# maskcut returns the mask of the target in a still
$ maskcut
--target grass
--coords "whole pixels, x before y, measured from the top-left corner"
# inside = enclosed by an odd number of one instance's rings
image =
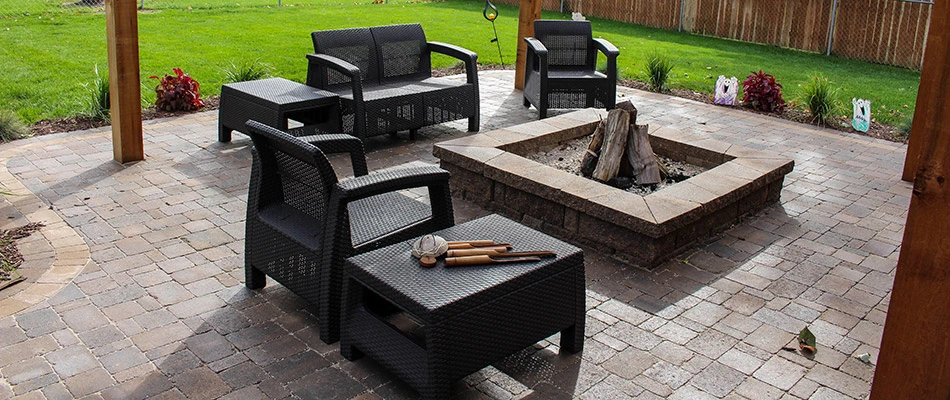
[[[88,93],[87,108],[89,116],[98,119],[106,120],[110,118],[110,93],[108,75],[100,72],[97,64],[94,69],[95,78],[87,87]]]
[[[817,74],[809,79],[807,83],[802,86],[802,91],[800,101],[806,108],[815,121],[821,124],[827,123],[843,112],[840,97],[840,88],[831,83],[827,78],[820,74]]]
[[[673,60],[665,54],[653,53],[647,57],[646,69],[647,81],[651,90],[655,92],[664,92],[668,90],[668,85],[670,74],[674,66]]]
[[[232,83],[241,82],[264,79],[270,77],[270,67],[266,64],[259,61],[261,60],[251,60],[237,63],[233,62],[225,69],[224,83]]]
[[[203,96],[216,95],[225,81],[225,71],[233,60],[258,59],[270,65],[273,75],[303,82],[306,72],[305,54],[313,51],[309,35],[312,30],[421,22],[430,40],[452,43],[478,52],[480,64],[500,64],[490,23],[481,16],[483,2],[475,0],[451,0],[428,3],[392,2],[378,5],[324,0],[316,0],[306,5],[275,7],[276,1],[254,0],[222,7],[223,0],[209,0],[175,3],[164,0],[156,0],[155,5],[188,4],[193,8],[151,9],[139,14],[140,56],[144,104],[153,102],[155,81],[146,78],[151,75],[160,75],[178,66],[200,82]],[[735,76],[742,80],[752,71],[761,69],[776,76],[790,98],[796,98],[811,74],[821,73],[842,87],[842,96],[872,99],[875,120],[895,125],[912,115],[920,74],[910,70],[774,47],[663,30],[592,18],[595,35],[603,37],[621,49],[617,64],[622,77],[645,80],[642,73],[648,54],[657,53],[679,60],[668,87],[712,93],[718,75]],[[95,65],[107,65],[103,14],[73,7],[51,6],[56,10],[38,17],[0,18],[0,66],[7,73],[0,75],[0,100],[27,122],[82,114],[88,73]],[[499,5],[500,13],[496,23],[506,63],[511,64],[515,60],[518,7]],[[450,67],[456,60],[439,55],[432,60],[435,67]],[[543,18],[570,18],[566,15],[545,12]]]
[[[0,141],[7,142],[29,136],[29,130],[23,123],[15,112],[5,109],[0,109]],[[0,189],[0,194],[4,194],[1,187]]]

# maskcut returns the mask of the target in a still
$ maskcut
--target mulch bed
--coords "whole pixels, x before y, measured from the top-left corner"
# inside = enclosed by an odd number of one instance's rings
[[[30,133],[34,136],[39,136],[58,133],[97,128],[110,125],[112,121],[83,116],[54,119],[47,119],[39,121],[30,127]],[[142,110],[142,120],[148,120],[189,114],[194,112],[169,112],[149,107]],[[204,111],[216,110],[219,106],[220,100],[219,96],[204,97],[205,107],[200,110],[195,112]]]
[[[905,135],[901,135],[895,127],[875,122],[871,122],[868,132],[860,132],[853,129],[850,124],[850,120],[845,117],[839,117],[833,123],[820,125],[827,128],[845,132],[852,133],[895,142],[906,143],[909,137]],[[728,107],[784,119],[800,123],[818,126],[819,124],[813,122],[811,116],[803,110],[792,108],[787,108],[781,112],[763,112],[739,106],[728,106],[716,105],[722,107]],[[679,89],[674,89],[667,94],[709,104],[715,104],[712,94],[701,93],[689,90]],[[629,80],[620,80],[620,85],[645,91],[649,91],[648,83]]]
[[[31,223],[23,226],[8,230],[0,230],[0,289],[6,287],[20,279],[20,275],[15,270],[23,263],[24,259],[18,249],[16,242],[19,239],[25,238],[45,225],[41,223]]]
[[[31,134],[36,136],[96,128],[109,125],[110,121],[81,116],[65,118],[41,120],[30,127]],[[908,135],[901,135],[895,127],[874,122],[871,123],[868,132],[858,132],[850,127],[850,120],[844,117],[840,117],[833,123],[825,127],[845,132],[855,133],[875,138],[902,143],[907,143]],[[780,118],[796,122],[815,125],[808,114],[801,110],[789,108],[782,112],[769,113],[761,112],[742,107],[734,106],[733,108]],[[709,104],[714,104],[712,95],[681,89],[674,89],[668,94]],[[151,108],[143,109],[143,120],[147,120],[188,114],[188,112],[168,112]],[[433,76],[446,76],[465,73],[464,65],[457,65],[453,67],[433,70]],[[649,91],[647,84],[643,82],[628,80],[619,80],[620,85],[641,90]],[[219,103],[219,96],[204,98],[206,105],[201,111],[217,110]],[[510,69],[505,66],[495,65],[479,65],[479,70],[499,70]]]

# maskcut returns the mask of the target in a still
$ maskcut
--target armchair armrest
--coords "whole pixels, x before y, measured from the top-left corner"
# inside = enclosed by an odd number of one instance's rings
[[[352,97],[357,122],[354,125],[353,132],[355,136],[362,139],[365,136],[364,125],[358,121],[365,121],[365,113],[362,89],[362,80],[359,68],[350,63],[336,57],[324,54],[308,54],[308,67],[307,80],[306,84],[310,86],[319,87],[314,82],[314,77],[319,73],[315,72],[317,67],[324,67],[329,68],[342,74],[350,79]]]
[[[427,186],[431,187],[438,186],[448,187],[449,172],[435,166],[428,166],[424,167],[399,168],[370,175],[361,176],[339,182],[335,186],[333,195],[348,202],[372,196],[395,191]]]
[[[600,38],[595,38],[593,41],[596,48],[607,56],[607,75],[609,80],[616,81],[617,71],[616,60],[619,54],[619,50],[607,40]]]
[[[298,138],[303,141],[314,145],[326,154],[345,153],[349,153],[353,170],[355,176],[360,176],[367,175],[368,171],[363,143],[360,139],[354,136],[345,134],[322,134],[320,135],[303,136]]]
[[[531,37],[525,37],[524,39],[527,45],[526,50],[526,70],[533,70],[537,69],[542,77],[546,77],[548,73],[548,68],[547,55],[548,51],[542,42],[535,38]],[[537,57],[538,65],[534,67],[535,56]]]
[[[315,86],[312,76],[315,73],[311,70],[316,67],[327,67],[342,74],[351,79],[352,93],[355,101],[362,102],[362,83],[359,68],[350,63],[336,57],[323,54],[307,54],[308,63],[307,85],[311,86]]]
[[[608,57],[617,57],[619,54],[619,50],[611,43],[605,39],[599,38],[594,38],[593,40],[596,48],[603,53]]]
[[[428,187],[431,210],[431,218],[363,244],[358,247],[365,249],[376,248],[399,239],[408,233],[414,235],[420,232],[428,232],[454,225],[454,217],[449,182],[449,172],[435,166],[400,168],[345,180],[337,183],[332,190],[329,202],[328,221],[340,221],[342,216],[347,213],[347,203],[372,196],[411,188]],[[340,233],[333,229],[329,229],[328,243],[334,243]]]
[[[447,55],[458,59],[464,62],[466,67],[467,81],[469,83],[477,83],[477,54],[467,49],[458,46],[440,42],[428,42],[427,47],[429,51]]]

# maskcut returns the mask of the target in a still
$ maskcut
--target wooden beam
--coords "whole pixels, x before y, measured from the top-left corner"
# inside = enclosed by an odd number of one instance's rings
[[[139,62],[136,0],[106,0],[105,6],[107,34],[110,95],[114,159],[121,163],[144,160]]]
[[[542,0],[521,0],[519,8],[518,44],[517,43],[516,63],[515,88],[519,90],[523,90],[525,69],[526,48],[525,37],[531,37],[534,35],[533,28],[533,21],[541,18],[541,12]]]
[[[940,0],[934,4],[914,121],[912,140],[916,140],[919,157],[914,158],[914,186],[892,293],[887,313],[880,354],[871,392],[872,399],[950,399],[950,98],[945,91],[950,84],[950,3]]]

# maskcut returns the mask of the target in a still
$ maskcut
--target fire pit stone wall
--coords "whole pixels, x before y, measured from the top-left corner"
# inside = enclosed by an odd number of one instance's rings
[[[752,213],[779,200],[784,177],[793,167],[793,161],[775,154],[741,147],[692,134],[651,126],[650,142],[657,154],[709,168],[706,172],[646,196],[626,192],[528,159],[523,156],[591,133],[606,114],[604,110],[585,109],[541,120],[456,139],[436,144],[432,153],[441,160],[441,166],[452,173],[451,183],[454,194],[539,229],[570,241],[582,243],[645,267],[654,267]]]

